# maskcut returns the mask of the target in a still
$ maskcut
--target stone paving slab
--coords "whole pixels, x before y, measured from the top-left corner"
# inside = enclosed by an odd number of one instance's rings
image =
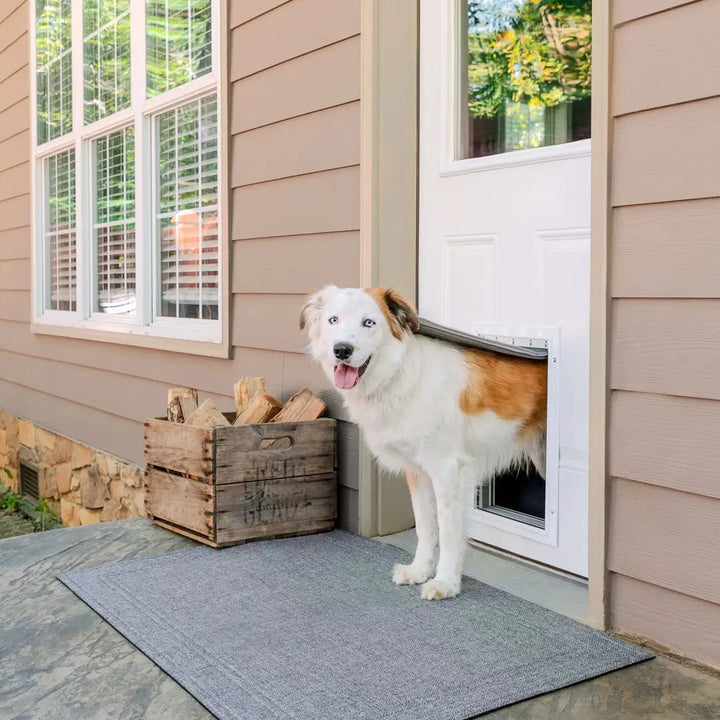
[[[34,532],[34,523],[17,512],[6,514],[0,510],[0,539],[4,539],[29,534]]]
[[[152,525],[147,520],[138,519],[50,531],[0,541],[0,720],[212,720],[213,716],[182,688],[55,579],[60,572],[138,557],[147,557],[192,545],[191,541]],[[718,720],[720,716],[720,678],[660,658],[487,714],[488,720]],[[352,681],[362,682],[362,669]]]

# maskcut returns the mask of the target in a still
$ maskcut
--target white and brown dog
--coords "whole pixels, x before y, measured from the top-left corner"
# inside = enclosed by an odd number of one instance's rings
[[[512,465],[531,462],[544,474],[547,380],[545,363],[471,349],[465,349],[416,334],[419,319],[414,308],[397,292],[380,288],[365,289],[328,286],[311,296],[301,313],[300,326],[309,328],[311,354],[340,391],[353,421],[361,427],[368,446],[385,469],[406,472],[415,516],[418,544],[413,563],[394,567],[393,581],[398,584],[423,583],[422,596],[425,600],[455,597],[460,590],[465,545],[464,518],[474,488]]]

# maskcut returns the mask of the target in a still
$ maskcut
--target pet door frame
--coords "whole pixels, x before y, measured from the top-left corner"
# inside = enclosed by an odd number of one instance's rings
[[[559,495],[559,424],[560,390],[560,327],[548,325],[515,325],[474,322],[471,330],[479,337],[520,347],[533,348],[546,348],[548,352],[547,365],[547,413],[545,491],[545,519],[543,527],[523,521],[524,514],[508,510],[501,513],[476,506],[477,499],[483,496],[486,488],[478,488],[473,494],[473,503],[467,514],[467,526],[470,537],[474,540],[496,546],[503,546],[502,533],[506,532],[554,547],[558,547]]]

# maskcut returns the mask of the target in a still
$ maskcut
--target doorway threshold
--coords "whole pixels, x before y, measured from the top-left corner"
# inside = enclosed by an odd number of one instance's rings
[[[588,587],[586,582],[535,565],[517,558],[508,556],[484,546],[470,543],[465,559],[464,574],[479,581],[586,624],[589,624],[589,610]],[[374,539],[400,548],[414,555],[417,542],[415,530],[411,529],[402,532]]]

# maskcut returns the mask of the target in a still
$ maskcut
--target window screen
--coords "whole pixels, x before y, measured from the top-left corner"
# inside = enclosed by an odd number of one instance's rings
[[[158,204],[156,222],[160,254],[160,315],[167,317],[218,319],[218,188],[217,103],[214,95],[189,103],[158,116],[157,123],[159,174]]]
[[[47,270],[46,308],[52,310],[76,310],[76,229],[75,206],[75,150],[68,150],[46,158],[45,162],[48,205],[47,203],[44,233],[45,239],[45,254]]]
[[[37,0],[36,27],[36,90],[37,112],[37,143],[41,144],[70,132],[72,128],[71,5],[71,0]]]
[[[115,314],[133,314],[136,307],[135,197],[135,130],[131,127],[110,134],[95,141],[94,148],[96,193],[94,231],[96,271],[96,285],[95,312]]]
[[[84,0],[83,8],[84,106],[84,119],[87,124],[125,108],[130,106],[130,0]]]
[[[147,96],[152,97],[210,72],[212,68],[211,0],[149,0],[146,4],[146,50],[147,72]]]

